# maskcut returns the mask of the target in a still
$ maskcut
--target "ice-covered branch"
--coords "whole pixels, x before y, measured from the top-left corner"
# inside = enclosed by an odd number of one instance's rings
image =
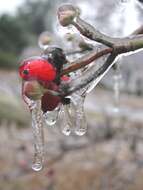
[[[76,27],[82,35],[90,39],[105,45],[109,47],[121,46],[125,46],[130,44],[131,46],[135,44],[133,43],[139,43],[140,45],[143,41],[143,35],[132,35],[128,37],[121,38],[117,38],[111,37],[102,33],[102,32],[98,30],[94,27],[85,21],[81,18],[80,19],[78,8],[74,6],[69,4],[64,4],[66,5],[62,5],[58,10],[58,15],[59,21],[62,26],[65,26],[72,25]],[[143,30],[141,26],[140,28],[132,34],[142,34]]]
[[[106,73],[113,64],[114,59],[120,54],[126,53],[128,52],[137,50],[143,48],[143,28],[142,26],[133,32],[130,36],[121,38],[114,38],[104,34],[88,23],[80,18],[80,16],[79,9],[70,4],[66,4],[61,6],[58,10],[58,16],[60,24],[63,26],[73,25],[74,26],[78,29],[81,34],[90,39],[100,43],[104,45],[108,46],[108,48],[103,49],[98,52],[95,51],[97,50],[93,50],[82,57],[73,62],[66,68],[62,71],[61,75],[64,75],[82,68],[101,57],[104,55],[109,54],[108,58],[103,65],[97,70],[93,67],[82,75],[80,78],[67,82],[61,85],[61,91],[63,96],[64,96],[68,95],[85,86],[89,83],[94,80],[96,80],[97,84]]]

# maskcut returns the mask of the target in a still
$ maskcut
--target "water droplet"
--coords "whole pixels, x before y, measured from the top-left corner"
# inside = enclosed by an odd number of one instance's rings
[[[42,163],[40,162],[36,162],[38,163],[33,163],[32,165],[32,169],[35,171],[40,171],[42,168]]]
[[[52,111],[47,111],[47,112],[43,114],[43,118],[44,118],[47,125],[50,126],[54,126],[56,123],[58,118],[59,110],[60,110],[59,107],[54,110]]]

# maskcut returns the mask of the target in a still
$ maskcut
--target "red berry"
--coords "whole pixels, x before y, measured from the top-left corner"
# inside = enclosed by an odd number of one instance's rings
[[[55,67],[47,60],[41,57],[34,57],[23,61],[19,69],[19,71],[21,78],[25,80],[23,87],[23,93],[28,97],[34,100],[40,98],[41,98],[42,108],[43,112],[50,111],[54,110],[59,104],[62,100],[61,97],[53,95],[49,92],[45,92],[44,94],[44,90],[42,92],[42,88],[45,89],[48,89],[56,92],[57,91],[59,90],[59,84],[56,83],[56,81],[54,81],[56,78],[57,71]],[[62,76],[61,79],[61,81],[68,81],[70,78],[67,76]]]
[[[20,75],[22,79],[26,80],[30,80],[47,81],[53,81],[56,77],[56,69],[46,60],[40,57],[35,57],[24,61],[20,67],[19,70]]]

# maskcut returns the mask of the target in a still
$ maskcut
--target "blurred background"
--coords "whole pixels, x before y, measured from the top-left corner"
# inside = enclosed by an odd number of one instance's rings
[[[73,27],[63,28],[58,23],[56,14],[57,8],[61,3],[72,3],[81,9],[82,18],[94,25],[100,30],[108,35],[121,37],[129,35],[138,27],[143,23],[143,1],[141,0],[83,0],[40,0],[5,0],[0,3],[0,135],[0,190],[13,190],[17,189],[24,190],[100,190],[143,190],[143,83],[143,51],[139,51],[134,54],[129,54],[123,55],[118,61],[119,68],[115,71],[111,69],[98,86],[89,93],[85,102],[85,111],[88,124],[88,130],[86,135],[82,137],[78,137],[74,135],[67,137],[60,132],[59,126],[52,128],[45,127],[46,152],[44,169],[40,172],[36,172],[32,171],[31,166],[33,151],[31,124],[31,117],[28,109],[21,99],[21,82],[18,75],[18,67],[21,60],[27,57],[41,54],[41,50],[38,45],[39,35],[44,31],[49,31],[53,36],[54,43],[65,49],[74,49],[77,44],[67,42],[65,38],[66,34],[70,33],[80,35]],[[76,59],[75,55],[70,59]]]

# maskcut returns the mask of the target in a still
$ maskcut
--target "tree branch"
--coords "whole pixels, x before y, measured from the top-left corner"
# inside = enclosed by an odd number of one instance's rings
[[[62,71],[61,75],[69,74],[69,73],[77,70],[80,69],[94,61],[100,57],[109,53],[113,52],[114,49],[114,53],[118,55],[119,54],[126,53],[128,52],[137,50],[143,48],[143,35],[137,35],[136,38],[131,39],[123,41],[120,43],[119,43],[112,48],[107,48],[99,52],[95,52],[95,50],[85,55],[81,58],[80,58],[75,61],[69,64],[71,65],[69,66]]]
[[[92,26],[80,18],[76,8],[74,6],[70,5],[63,5],[63,6],[58,12],[59,22],[60,20],[61,25],[66,26],[70,24],[74,25],[79,31],[81,34],[90,39],[103,44],[109,47],[109,48],[102,50],[98,52],[93,51],[85,55],[74,62],[68,67],[63,70],[61,75],[64,75],[77,70],[78,69],[82,68],[106,54],[110,54],[105,63],[104,63],[97,71],[95,66],[93,66],[89,69],[85,71],[84,72],[82,76],[76,78],[69,82],[65,82],[61,84],[60,90],[62,96],[66,96],[85,86],[89,83],[95,80],[96,84],[97,84],[106,73],[114,64],[113,62],[117,55],[128,52],[137,50],[143,48],[143,26],[142,26],[132,33],[129,37],[119,38],[113,38],[97,30]]]
[[[143,36],[141,35],[139,35],[135,38],[123,43],[121,43],[121,45],[114,46],[114,48],[109,48],[99,51],[101,52],[95,53],[94,51],[89,53],[88,56],[86,55],[83,57],[79,59],[72,65],[67,68],[68,69],[63,70],[62,75],[65,74],[69,73],[83,67],[87,65],[98,58],[109,53],[111,53],[107,60],[103,65],[103,66],[96,71],[94,69],[94,67],[93,67],[83,74],[82,76],[75,79],[69,82],[62,84],[61,87],[62,96],[66,96],[82,88],[95,79],[97,83],[101,80],[101,79],[107,72],[112,66],[114,64],[113,62],[117,55],[128,52],[133,51],[138,49],[143,48]]]

